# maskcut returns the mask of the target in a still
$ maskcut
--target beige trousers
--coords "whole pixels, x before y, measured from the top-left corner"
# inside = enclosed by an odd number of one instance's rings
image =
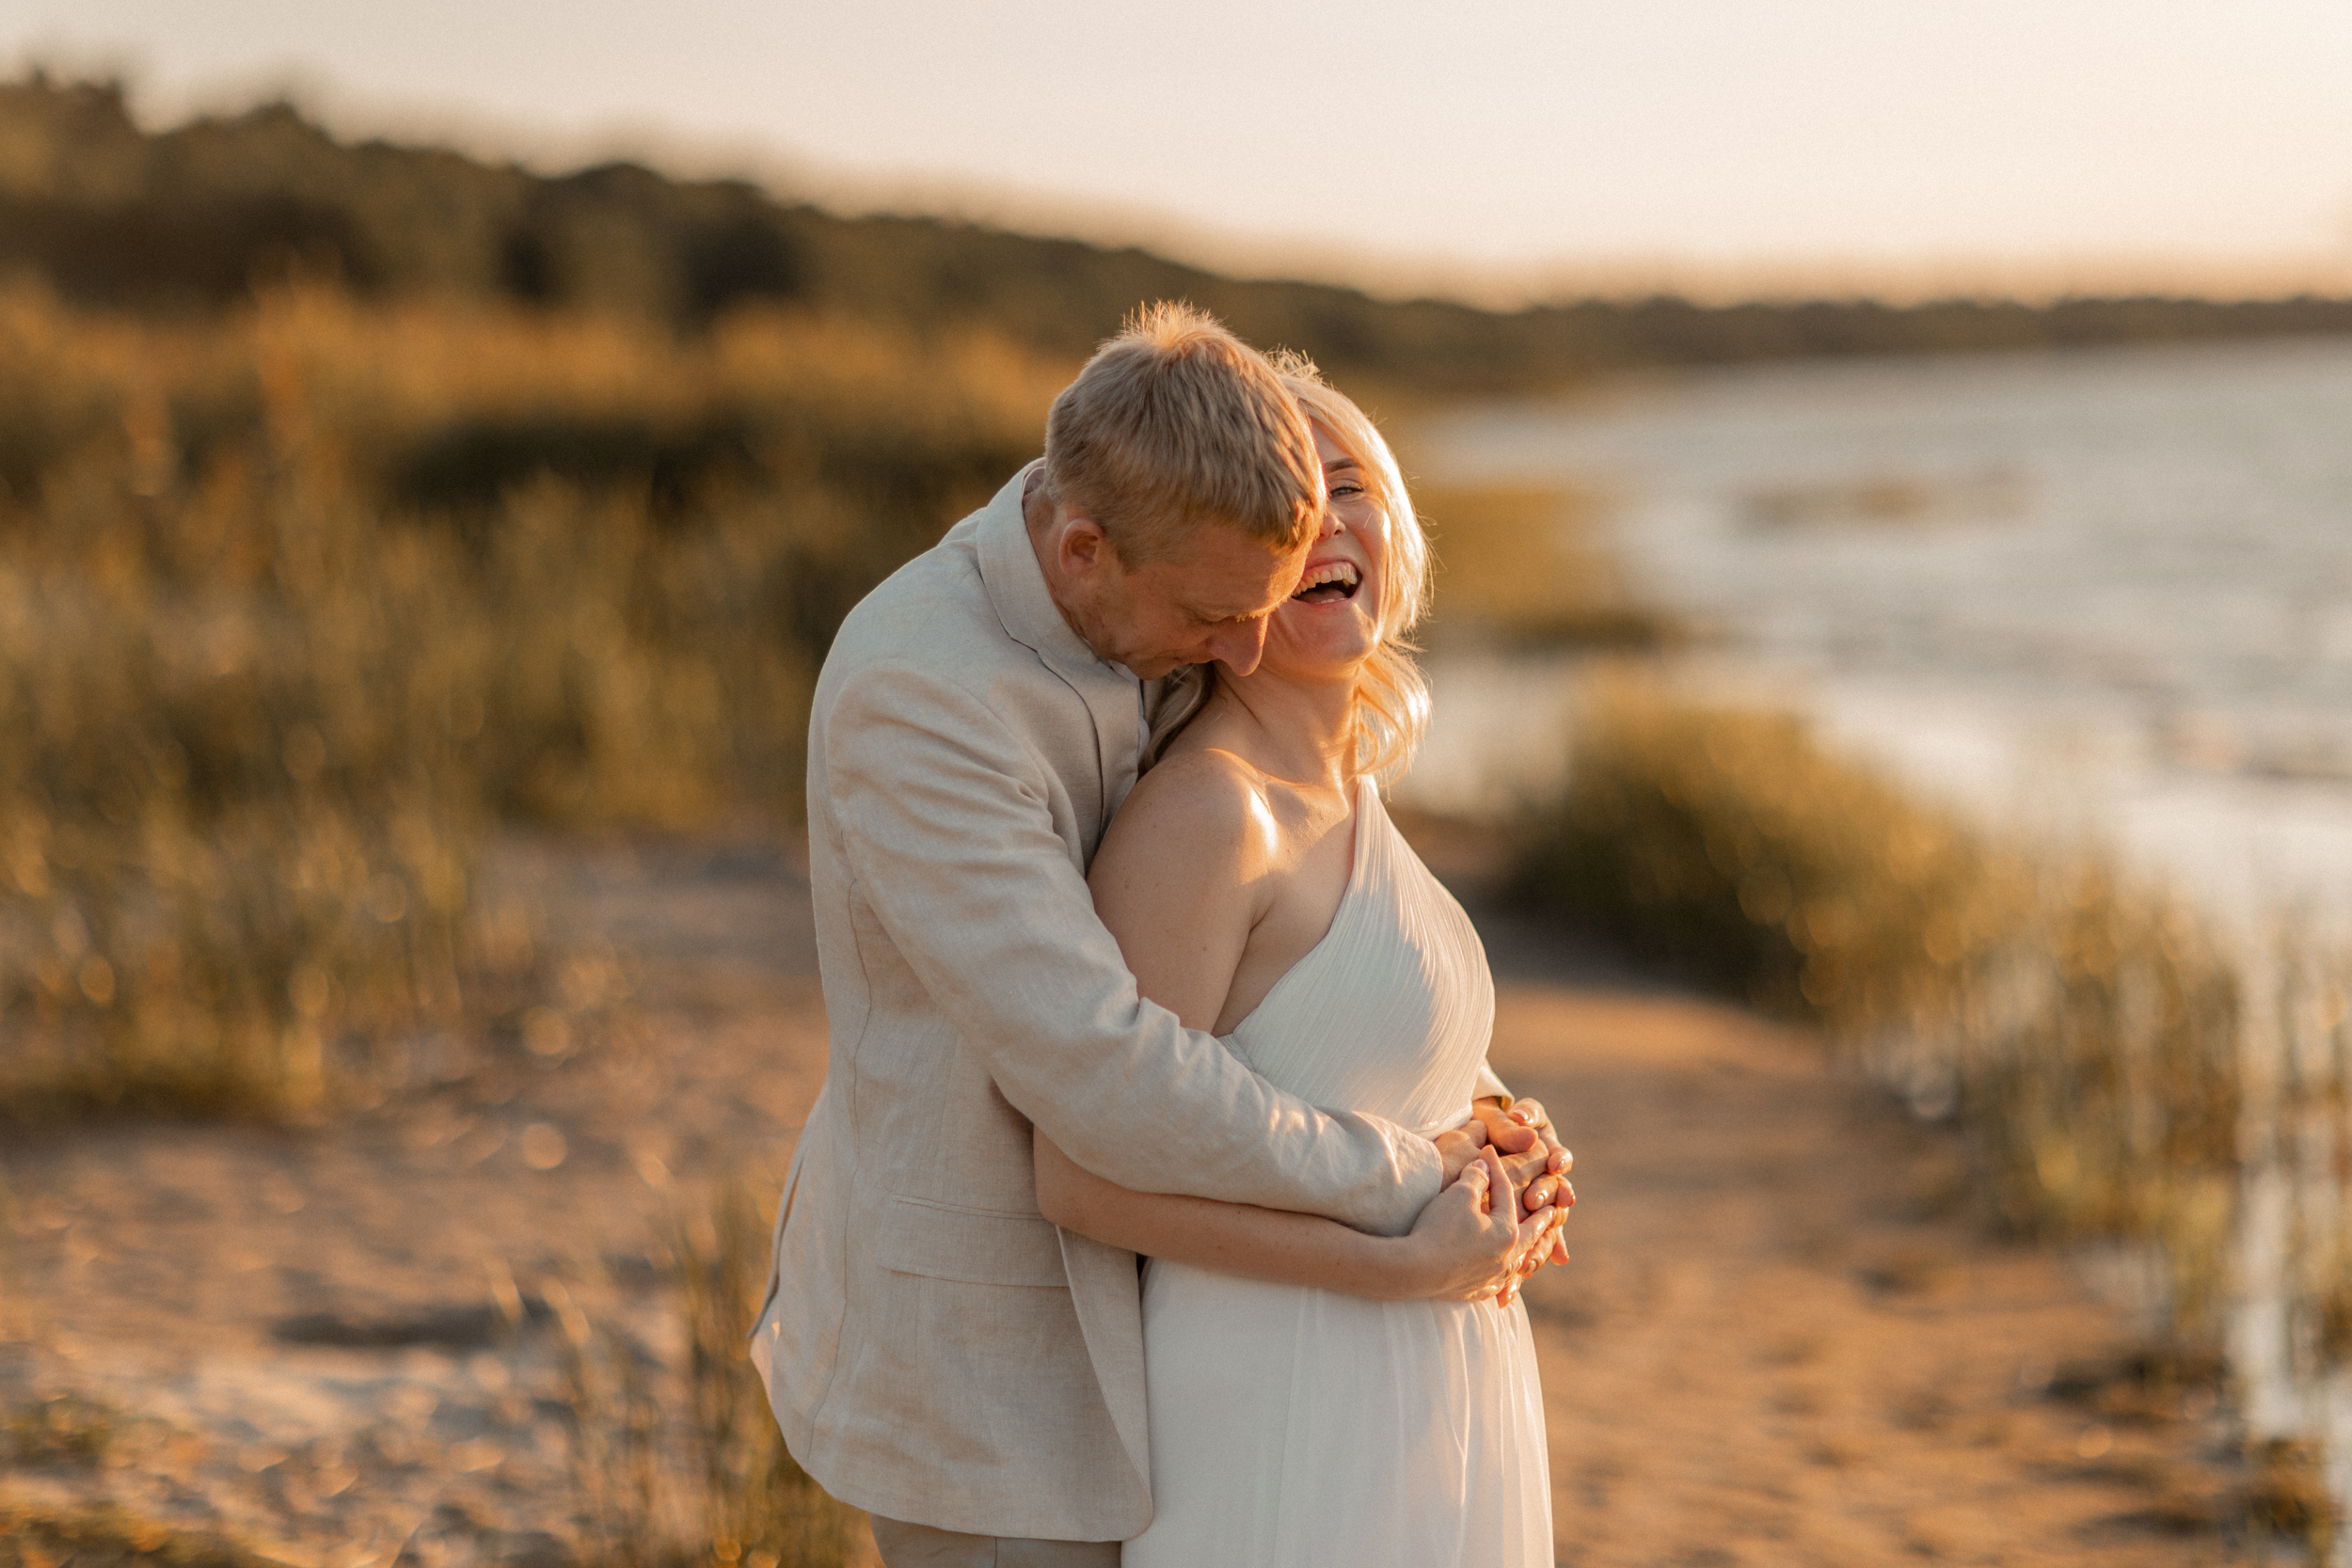
[[[886,1568],[1117,1568],[1121,1543],[1002,1538],[962,1533],[893,1520],[877,1514],[870,1517],[875,1542]]]

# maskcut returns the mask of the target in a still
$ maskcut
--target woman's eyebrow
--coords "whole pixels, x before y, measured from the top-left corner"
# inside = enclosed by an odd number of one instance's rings
[[[1351,457],[1343,457],[1325,464],[1325,471],[1328,473],[1347,469],[1357,469],[1361,467],[1357,460]]]

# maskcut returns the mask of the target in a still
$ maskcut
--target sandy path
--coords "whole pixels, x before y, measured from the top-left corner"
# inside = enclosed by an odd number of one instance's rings
[[[0,1479],[0,1495],[54,1502],[104,1496],[178,1523],[230,1531],[306,1565],[553,1563],[572,1529],[560,1384],[543,1335],[498,1338],[479,1326],[493,1273],[559,1283],[660,1358],[677,1354],[661,1227],[677,1193],[735,1168],[777,1177],[823,1068],[803,884],[780,856],[701,849],[520,849],[503,873],[563,913],[549,939],[572,954],[573,1053],[548,1061],[504,1034],[452,1053],[439,1087],[398,1112],[310,1132],[132,1127],[9,1140],[0,1158],[12,1198],[0,1319],[0,1406],[22,1409],[71,1391],[111,1406],[111,1433],[90,1452],[18,1459]],[[1495,1060],[1509,1080],[1550,1103],[1580,1155],[1573,1263],[1530,1291],[1546,1368],[1561,1562],[1573,1564],[1977,1562],[2185,1564],[2226,1560],[2226,1537],[2178,1528],[2233,1484],[2227,1421],[2188,1404],[2140,1402],[2128,1422],[2042,1393],[2053,1366],[2116,1354],[2127,1330],[2058,1256],[1992,1243],[1971,1217],[1957,1151],[1875,1092],[1827,1072],[1804,1042],[1733,1011],[1561,964],[1554,947],[1496,918],[1486,921],[1503,984]],[[361,1349],[286,1342],[284,1325],[308,1313],[412,1341]]]
[[[2045,1394],[2055,1368],[2112,1356],[2125,1337],[2117,1314],[2091,1299],[2074,1267],[2048,1252],[1996,1245],[1967,1216],[1958,1152],[1872,1090],[1826,1075],[1804,1041],[1687,999],[1518,984],[1502,994],[1496,1060],[1518,1092],[1541,1095],[1570,1130],[1580,1167],[1573,1263],[1530,1291],[1546,1375],[1560,1561],[1573,1564],[1965,1562],[2099,1564],[2213,1562],[2217,1543],[2180,1531],[2230,1486],[2229,1434],[2206,1396],[2146,1403],[2130,1422]]]

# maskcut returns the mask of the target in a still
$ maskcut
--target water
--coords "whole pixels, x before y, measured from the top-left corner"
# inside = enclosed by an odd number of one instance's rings
[[[2102,839],[2133,863],[2185,888],[2250,942],[2284,916],[2338,943],[2352,920],[2352,341],[2324,341],[1778,366],[1629,380],[1572,401],[1471,408],[1421,430],[1412,456],[1432,480],[1555,483],[1601,498],[1601,524],[1637,594],[1701,625],[1710,641],[1675,671],[1687,685],[1800,707],[1829,739],[1990,820]],[[2338,1213],[2333,1175],[2290,1159],[2249,1170],[2240,1240],[2242,1298],[2230,1333],[2245,1419],[2257,1434],[2325,1433],[2339,1497],[2352,1499],[2352,1378],[2300,1373],[2287,1215]],[[1424,761],[1401,791],[1436,809],[1488,813],[1555,777],[1565,759],[1565,659],[1461,654],[1432,661],[1439,715]]]
[[[2310,904],[2342,909],[2352,883],[2352,341],[2329,341],[1767,367],[1626,382],[1576,402],[1475,408],[1427,428],[1413,455],[1433,479],[1554,483],[1602,495],[1604,526],[1640,594],[1695,619],[1722,640],[1685,677],[1770,690],[1814,711],[1830,733],[1981,809],[2090,827],[2233,913]],[[1433,803],[1461,802],[1534,766],[1507,723],[1469,724],[1448,715],[1444,765],[1419,785]],[[1533,697],[1540,669],[1439,661],[1442,704],[1493,715]]]

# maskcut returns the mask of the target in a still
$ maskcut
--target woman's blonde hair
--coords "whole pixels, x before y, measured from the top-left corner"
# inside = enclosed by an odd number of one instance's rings
[[[1425,733],[1432,706],[1428,684],[1411,655],[1419,649],[1408,635],[1426,610],[1430,597],[1431,553],[1391,449],[1368,417],[1347,397],[1329,385],[1311,359],[1287,349],[1273,356],[1274,370],[1310,421],[1322,427],[1359,466],[1362,482],[1385,520],[1376,617],[1380,638],[1359,676],[1355,696],[1356,769],[1388,784],[1406,768]],[[1147,751],[1147,759],[1155,761],[1167,745],[1200,710],[1214,689],[1215,666],[1191,666],[1173,674]]]

